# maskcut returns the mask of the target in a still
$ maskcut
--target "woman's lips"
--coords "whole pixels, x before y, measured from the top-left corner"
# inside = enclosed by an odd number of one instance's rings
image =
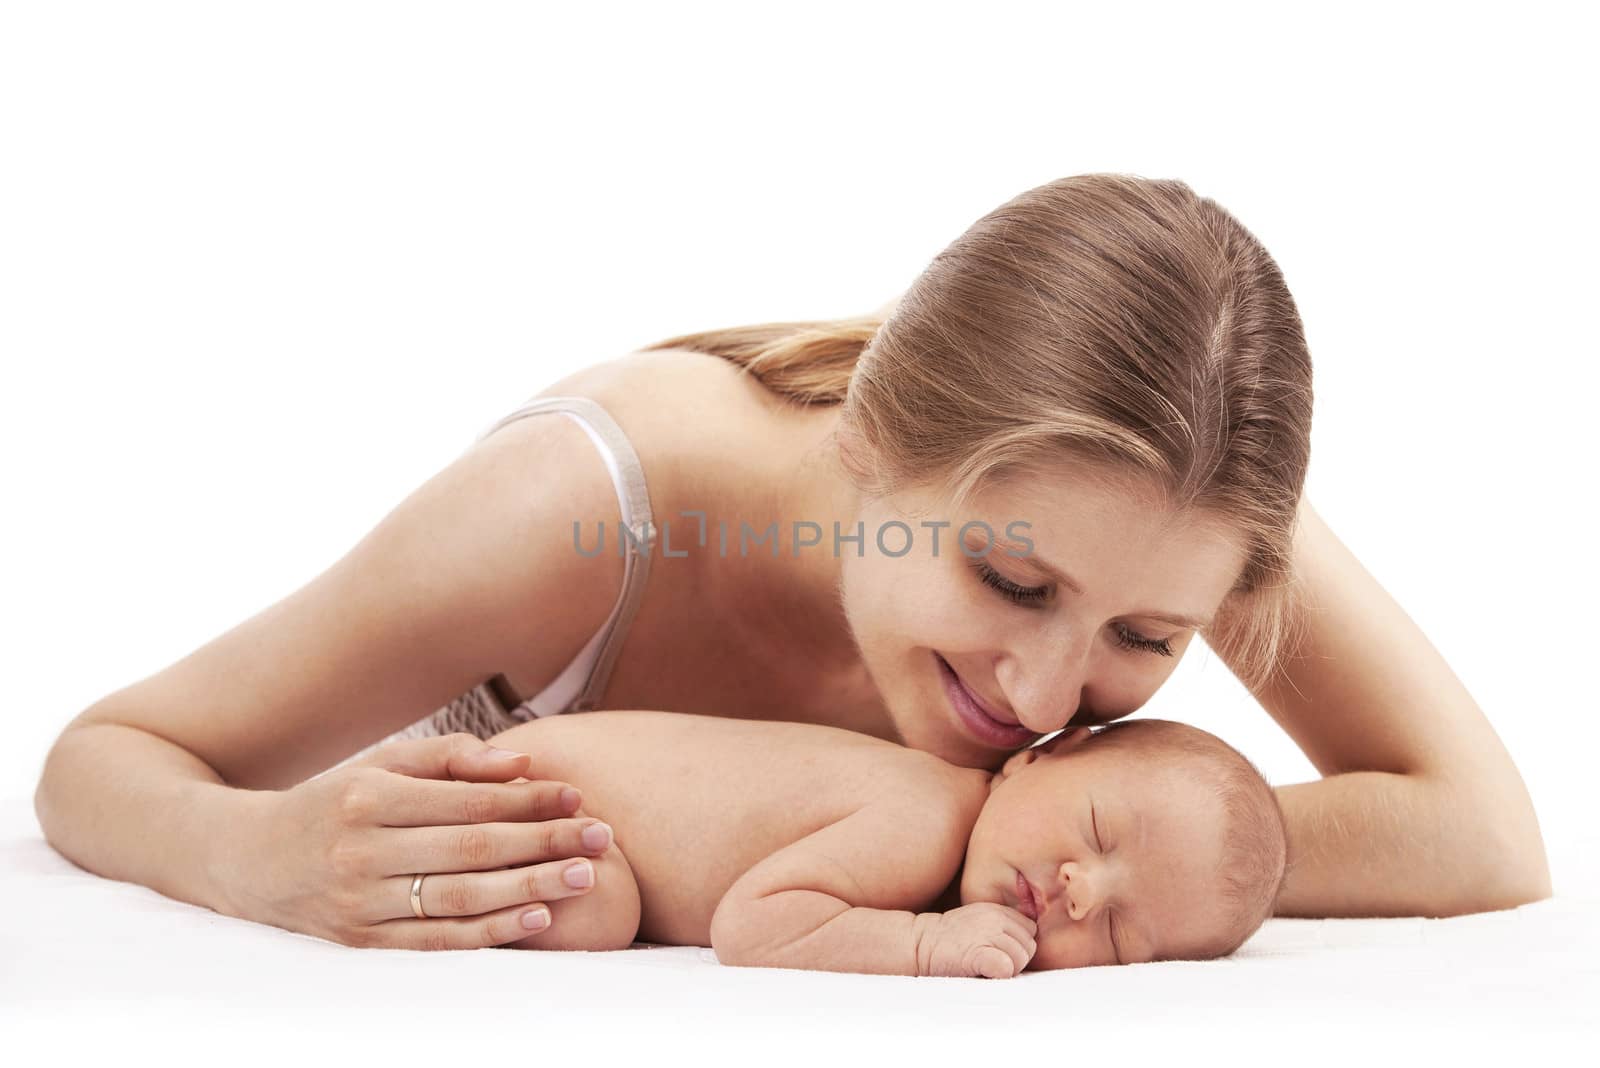
[[[956,673],[957,679],[977,709],[991,719],[1008,726],[1017,726],[1016,721],[1002,716],[979,695]]]
[[[1038,895],[1020,871],[1016,875],[1016,889],[1018,897],[1018,911],[1037,924],[1040,916],[1040,901]]]
[[[970,735],[985,745],[1001,749],[1014,750],[1030,743],[1039,736],[1019,724],[1009,724],[995,718],[984,710],[943,657],[936,653],[935,658],[948,698],[960,721]]]

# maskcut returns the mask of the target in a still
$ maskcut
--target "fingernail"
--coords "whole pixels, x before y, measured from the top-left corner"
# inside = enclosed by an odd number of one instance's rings
[[[577,789],[570,787],[565,787],[560,794],[560,801],[563,808],[574,812],[579,806],[581,801],[581,795]]]
[[[524,913],[521,917],[522,926],[528,929],[537,930],[545,928],[550,923],[550,915],[547,909],[541,907]]]
[[[582,844],[587,848],[597,850],[605,848],[610,844],[612,837],[611,829],[604,823],[595,823],[585,828],[581,833]]]
[[[491,747],[488,751],[488,756],[496,758],[501,758],[516,757],[525,755],[519,752],[496,747]]]
[[[568,867],[563,874],[563,879],[566,885],[575,889],[587,888],[592,885],[594,875],[592,865],[586,860],[582,860]]]

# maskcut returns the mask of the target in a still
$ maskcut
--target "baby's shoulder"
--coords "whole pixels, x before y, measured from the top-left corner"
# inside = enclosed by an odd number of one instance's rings
[[[915,813],[971,828],[988,795],[989,773],[955,766],[929,753],[902,747],[885,748],[874,752],[874,759],[882,763],[882,773],[877,778],[882,788],[876,800]]]

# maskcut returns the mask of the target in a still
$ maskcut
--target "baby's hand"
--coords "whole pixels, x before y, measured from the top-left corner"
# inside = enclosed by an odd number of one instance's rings
[[[1014,909],[997,903],[980,902],[962,906],[937,916],[929,932],[918,945],[918,974],[928,976],[1005,978],[1020,974],[1036,951],[1036,923]]]

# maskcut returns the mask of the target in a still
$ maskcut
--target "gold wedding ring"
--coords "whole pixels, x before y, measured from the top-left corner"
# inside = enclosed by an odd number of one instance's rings
[[[423,919],[430,918],[423,908],[421,900],[422,885],[425,873],[419,873],[414,876],[411,886],[410,895],[411,909],[416,917]]]

